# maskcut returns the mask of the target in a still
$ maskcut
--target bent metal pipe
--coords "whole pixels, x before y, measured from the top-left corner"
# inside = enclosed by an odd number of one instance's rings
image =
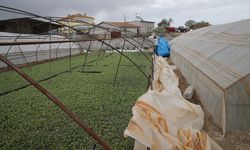
[[[77,115],[70,110],[58,99],[42,86],[36,81],[11,62],[0,54],[0,60],[4,62],[7,65],[14,70],[31,84],[37,89],[41,92],[49,99],[54,103],[62,110],[76,123],[83,129],[106,150],[111,150],[110,146],[105,142],[89,127],[82,121],[80,119]]]

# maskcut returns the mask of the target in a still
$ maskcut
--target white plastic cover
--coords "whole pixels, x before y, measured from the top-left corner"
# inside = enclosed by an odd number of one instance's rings
[[[126,129],[124,133],[125,136],[129,136],[140,142],[153,150],[183,149],[196,150],[207,150],[211,149],[211,146],[209,138],[207,134],[200,131],[202,129],[204,121],[204,113],[200,106],[191,103],[184,99],[178,87],[178,78],[173,71],[174,67],[168,64],[164,58],[160,57],[156,57],[155,68],[154,72],[153,85],[153,90],[150,90],[139,98],[132,110],[133,116]]]
[[[75,55],[80,53],[78,45],[74,43],[52,43],[50,44],[42,44],[20,45],[0,46],[0,54],[2,54],[6,56],[11,62],[17,65],[20,64],[25,64],[27,63],[45,60],[56,58],[64,57],[69,55],[69,48],[71,48],[71,55]],[[9,43],[16,42],[36,42],[57,41],[65,41],[70,40],[58,35],[51,35],[51,37],[48,35],[23,34],[21,34],[4,32],[0,32],[0,43],[5,43],[5,42]],[[2,67],[6,67],[6,64],[0,61],[0,68]],[[51,50],[51,55],[50,52],[50,48]]]
[[[222,129],[225,133],[226,129],[231,131],[235,130],[250,131],[250,119],[248,115],[250,108],[250,84],[247,79],[250,73],[250,19],[221,25],[216,25],[196,30],[182,35],[176,38],[171,41],[171,58],[191,85],[195,88],[203,103],[206,108],[212,115],[214,120]]]

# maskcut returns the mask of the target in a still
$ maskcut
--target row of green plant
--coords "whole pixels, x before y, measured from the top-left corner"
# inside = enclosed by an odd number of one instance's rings
[[[40,83],[58,98],[69,108],[74,112],[105,140],[113,149],[120,150],[126,150],[133,149],[133,140],[129,138],[125,140],[123,133],[132,115],[131,110],[137,98],[147,90],[147,80],[132,64],[123,57],[115,86],[113,86],[113,82],[120,55],[117,53],[109,57],[103,59],[99,61],[88,64],[85,68],[86,71],[95,71],[100,73],[81,73],[81,66],[70,73],[64,73],[50,80]],[[84,149],[88,150],[93,148],[96,142],[93,140],[64,113],[41,93],[31,86],[0,97],[0,149]],[[10,72],[1,73],[1,90],[10,89],[26,82],[11,70]],[[32,78],[39,79],[49,75],[49,63],[33,66],[31,70],[28,68],[23,68]],[[150,64],[141,54],[133,53],[125,53],[132,59],[138,63],[145,72],[150,73]],[[69,69],[69,59],[65,58],[57,61],[52,62],[52,72],[54,73]],[[72,57],[72,66],[81,65],[84,61],[84,56]],[[97,58],[98,53],[91,53],[88,58],[89,61]],[[98,143],[96,149],[101,149]],[[112,53],[108,53],[104,55],[109,55]]]

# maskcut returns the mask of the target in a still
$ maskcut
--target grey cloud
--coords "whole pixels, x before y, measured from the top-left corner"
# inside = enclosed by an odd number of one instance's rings
[[[204,20],[215,24],[235,21],[237,20],[250,18],[250,0],[87,0],[76,0],[72,1],[68,0],[0,0],[0,5],[12,7],[25,10],[39,14],[45,16],[64,16],[70,13],[85,12],[90,15],[95,17],[97,22],[104,20],[107,21],[122,21],[125,13],[128,21],[135,19],[135,13],[137,13],[145,19],[154,21],[159,22],[162,18],[169,17],[173,18],[174,22],[174,25],[182,25],[189,19],[194,19],[198,21]],[[7,16],[4,12],[0,12],[1,14],[0,18],[9,17],[14,16],[9,14]]]

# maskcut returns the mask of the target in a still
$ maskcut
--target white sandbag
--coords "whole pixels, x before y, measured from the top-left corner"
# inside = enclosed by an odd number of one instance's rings
[[[190,99],[193,97],[194,91],[194,90],[193,86],[188,86],[183,94],[183,97],[189,100]]]

